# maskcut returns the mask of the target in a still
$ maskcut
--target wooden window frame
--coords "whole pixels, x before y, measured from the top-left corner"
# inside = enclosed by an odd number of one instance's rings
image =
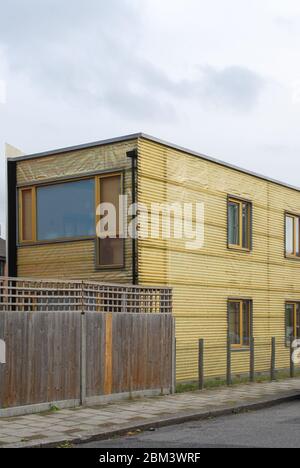
[[[229,298],[227,304],[228,314],[228,330],[230,336],[230,311],[229,307],[230,303],[239,303],[240,325],[240,344],[231,344],[231,350],[249,350],[250,345],[243,345],[243,332],[244,328],[243,321],[243,303],[247,303],[248,307],[249,319],[249,341],[253,335],[253,304],[252,299]]]
[[[295,213],[285,212],[284,225],[284,247],[285,257],[288,259],[296,260],[300,260],[300,215]],[[288,217],[293,219],[293,254],[287,253],[286,242],[287,242],[286,233],[287,219]],[[299,230],[298,235],[299,243],[298,250],[299,248],[299,253],[297,256],[296,249],[296,226],[295,219],[299,219]]]
[[[96,211],[101,201],[101,195],[100,197],[101,189],[101,179],[111,177],[120,176],[121,194],[124,194],[124,173],[121,171],[117,172],[106,173],[100,174],[95,177],[95,189]],[[121,264],[111,265],[102,265],[100,262],[100,244],[101,240],[96,235],[96,269],[99,270],[116,270],[116,269],[120,270],[125,268],[125,239],[121,238],[123,245],[122,247],[123,251],[123,260]],[[96,226],[100,219],[100,216],[96,214]]]
[[[252,201],[229,195],[227,197],[227,245],[228,249],[244,251],[245,252],[251,252],[252,248],[252,222],[253,214],[252,215],[253,208]],[[234,203],[239,205],[239,244],[230,244],[229,239],[229,203]],[[248,247],[243,247],[243,204],[248,204],[248,227],[247,231],[248,241]]]
[[[30,244],[35,243],[37,238],[36,233],[37,229],[36,228],[36,186],[32,186],[19,189],[18,198],[18,203],[19,207],[18,212],[19,213],[18,220],[18,232],[19,242],[22,244]],[[31,203],[32,213],[31,236],[31,240],[25,240],[23,236],[23,192],[31,190]]]
[[[286,346],[289,347],[290,347],[290,341],[287,337],[286,331],[287,331],[286,311],[286,306],[288,305],[292,305],[293,307],[293,326],[294,332],[292,340],[297,338],[297,307],[298,305],[299,307],[300,303],[299,301],[286,301],[285,304],[285,336]]]
[[[44,187],[89,179],[94,179],[95,183],[95,209],[98,205],[100,200],[100,179],[106,177],[112,177],[118,175],[121,177],[121,193],[124,194],[124,170],[113,170],[111,171],[104,171],[100,173],[99,172],[83,176],[73,177],[56,180],[50,180],[32,185],[24,185],[17,188],[18,192],[17,195],[18,229],[18,246],[42,245],[83,241],[90,240],[94,240],[96,245],[95,252],[95,265],[97,270],[121,269],[125,269],[125,239],[123,239],[123,262],[119,265],[100,265],[99,260],[99,240],[96,233],[96,228],[99,217],[95,215],[95,235],[91,236],[82,236],[63,238],[59,238],[47,240],[37,240],[37,199],[36,192],[38,187]],[[32,190],[32,240],[24,240],[22,230],[23,219],[22,206],[22,192],[26,190]]]

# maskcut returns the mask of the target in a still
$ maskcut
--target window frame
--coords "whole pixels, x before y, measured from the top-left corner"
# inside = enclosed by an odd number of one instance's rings
[[[120,176],[120,192],[123,196],[124,192],[124,171],[117,171],[115,172],[104,173],[98,174],[95,178],[95,191],[96,211],[101,201],[101,195],[100,197],[101,189],[101,179],[111,177]],[[101,240],[96,236],[96,269],[99,270],[116,270],[116,269],[120,270],[125,268],[125,239],[118,237],[122,240],[123,260],[121,264],[111,265],[104,265],[100,263],[100,244]],[[96,214],[96,226],[100,219],[100,216]]]
[[[292,260],[300,260],[300,215],[286,211],[285,210],[284,217],[284,250],[285,258]],[[288,217],[293,219],[293,254],[287,253],[287,238],[286,234],[287,220]],[[299,244],[298,249],[299,247],[299,255],[296,254],[296,226],[295,219],[299,219],[299,230],[298,234]]]
[[[227,303],[227,318],[228,334],[230,337],[230,303],[239,303],[240,325],[240,344],[231,344],[231,350],[236,351],[248,351],[250,348],[250,340],[253,336],[253,303],[252,299],[246,298],[228,298]],[[243,332],[244,328],[243,321],[243,306],[246,302],[248,306],[249,320],[249,345],[243,345]]]
[[[246,199],[238,197],[234,195],[227,195],[227,248],[231,250],[237,250],[245,252],[251,252],[253,247],[252,242],[252,230],[253,208],[253,204],[251,200]],[[239,205],[239,224],[238,228],[239,236],[239,244],[231,244],[229,241],[229,203],[234,203]],[[243,214],[242,210],[243,208],[243,204],[248,204],[248,225],[247,234],[248,238],[247,247],[243,247]]]
[[[285,337],[286,347],[290,347],[291,343],[292,340],[297,339],[297,306],[300,306],[300,301],[297,301],[289,300],[285,302]],[[294,334],[291,340],[287,338],[287,314],[286,316],[287,311],[286,309],[287,305],[292,305],[293,307],[293,324]]]
[[[96,231],[97,221],[97,214],[95,217],[95,234],[92,236],[83,236],[64,238],[59,238],[47,240],[37,240],[37,207],[36,190],[38,187],[49,186],[90,179],[94,179],[95,183],[95,207],[98,207],[98,201],[100,198],[100,184],[98,184],[99,178],[120,175],[121,177],[121,193],[124,194],[124,169],[117,169],[115,170],[106,170],[101,172],[85,174],[85,175],[65,178],[53,179],[32,184],[21,185],[17,186],[17,207],[18,219],[17,223],[18,241],[17,246],[19,247],[35,245],[43,245],[61,243],[75,242],[93,240],[96,242],[95,251],[95,263],[96,269],[106,269],[120,269],[125,268],[125,239],[123,239],[124,244],[123,249],[123,261],[122,265],[112,266],[109,265],[105,266],[99,264],[98,257],[99,253],[98,244],[98,239]],[[32,195],[33,199],[32,204],[32,240],[27,241],[23,239],[22,226],[23,215],[22,210],[22,192],[26,190],[32,190]]]
[[[36,214],[36,186],[31,186],[18,189],[18,237],[19,243],[23,245],[26,244],[31,244],[36,242],[37,237]],[[32,209],[31,218],[32,223],[31,224],[31,240],[25,240],[23,236],[23,197],[23,192],[31,190],[31,205]]]

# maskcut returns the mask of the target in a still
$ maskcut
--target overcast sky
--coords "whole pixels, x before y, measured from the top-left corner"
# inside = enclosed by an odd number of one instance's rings
[[[218,158],[293,184],[300,187],[300,4],[299,0],[70,0],[2,0],[1,6],[0,49],[0,141],[1,149],[6,141],[28,153],[87,142],[134,132],[142,131]],[[0,202],[0,223],[4,224],[5,164],[2,155]],[[6,100],[3,95],[3,81],[6,85]]]

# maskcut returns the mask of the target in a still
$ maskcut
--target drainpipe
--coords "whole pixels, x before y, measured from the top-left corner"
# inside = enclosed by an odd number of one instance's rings
[[[137,162],[137,158],[138,154],[137,149],[134,149],[134,150],[127,152],[127,157],[131,158],[131,178],[132,200],[132,204],[135,204],[137,200],[136,193],[137,177],[136,179]],[[136,250],[137,246],[137,240],[134,238],[132,238],[132,284],[137,286],[138,282],[138,275],[136,262],[137,256]],[[136,219],[133,215],[132,220]]]

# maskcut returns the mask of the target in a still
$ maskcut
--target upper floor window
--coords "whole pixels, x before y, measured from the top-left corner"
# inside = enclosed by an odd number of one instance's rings
[[[247,347],[250,345],[251,327],[251,301],[247,300],[228,300],[228,313],[229,331],[230,341],[233,348],[238,348]]]
[[[116,231],[114,235],[108,232],[104,239],[97,239],[97,246],[96,265],[105,268],[121,268],[124,263],[124,240],[121,236],[119,213],[119,196],[122,192],[122,173],[117,173],[97,175],[93,177],[74,181],[61,182],[53,184],[21,188],[19,192],[19,242],[23,244],[39,242],[47,242],[64,240],[96,238],[96,224],[100,217],[96,215],[96,209],[99,203],[109,203],[114,206],[116,214]]]
[[[84,180],[46,186],[38,187],[36,191],[37,207],[37,240],[48,240],[91,236],[95,235],[95,221],[94,182],[93,178]]]
[[[250,202],[237,199],[233,198],[228,198],[228,246],[232,248],[237,248],[245,250],[251,250],[251,212],[252,206]]]
[[[299,216],[294,215],[290,214],[286,214],[285,219],[285,252],[287,256],[294,257],[300,257],[300,220]]]
[[[113,205],[115,209],[116,219],[116,231],[113,236],[108,232],[109,226],[105,226],[104,233],[108,231],[104,238],[98,239],[98,266],[105,268],[115,267],[114,268],[122,267],[124,263],[124,239],[120,236],[121,230],[119,215],[119,197],[122,193],[122,179],[121,174],[110,174],[108,175],[104,175],[98,178],[97,193],[97,204],[102,203],[100,204],[107,203]],[[103,215],[97,216],[97,222],[106,214],[106,210]]]
[[[22,189],[20,193],[20,241],[25,242],[44,241],[91,236],[95,236],[95,190],[94,179],[86,179],[78,181],[62,183],[30,188]]]

